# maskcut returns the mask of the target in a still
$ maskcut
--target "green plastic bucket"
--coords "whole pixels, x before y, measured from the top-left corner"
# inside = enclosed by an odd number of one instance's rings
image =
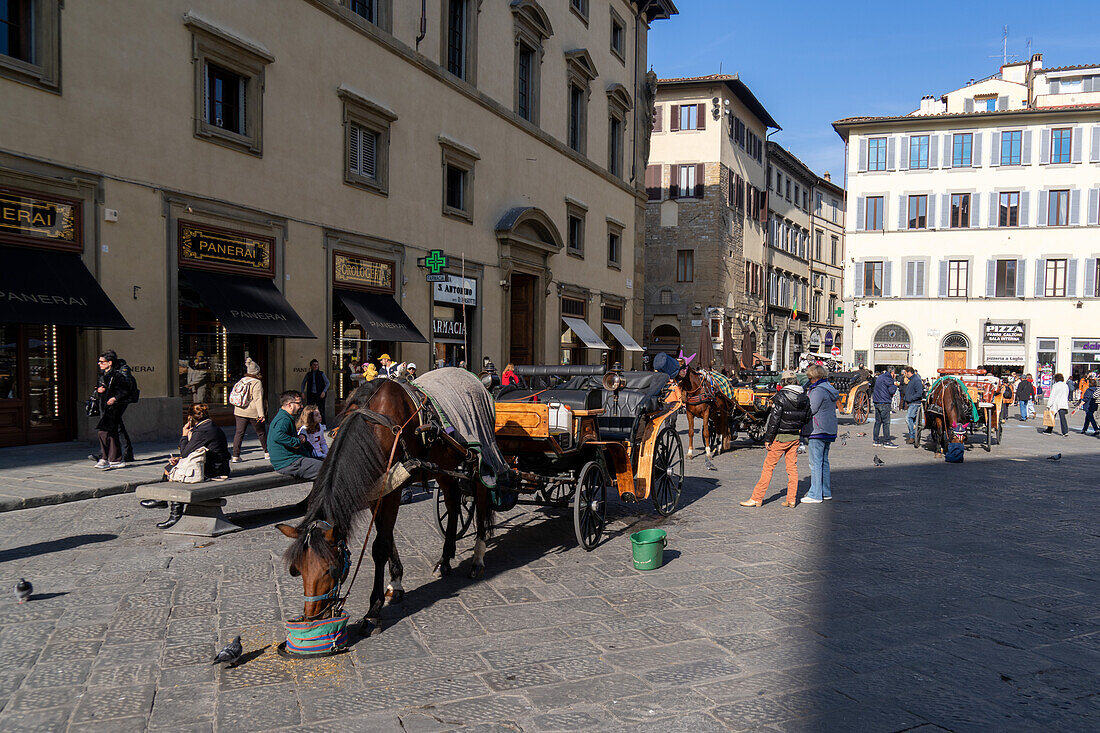
[[[634,567],[639,570],[652,570],[661,567],[663,560],[663,553],[667,543],[667,533],[661,529],[647,529],[632,534],[631,538]]]

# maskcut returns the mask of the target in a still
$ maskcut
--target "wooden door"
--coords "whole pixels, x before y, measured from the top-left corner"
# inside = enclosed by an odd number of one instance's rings
[[[944,350],[943,365],[945,369],[967,369],[967,350]]]
[[[535,351],[535,289],[536,277],[528,275],[515,274],[511,275],[510,299],[510,344],[509,361],[517,365],[534,363]]]

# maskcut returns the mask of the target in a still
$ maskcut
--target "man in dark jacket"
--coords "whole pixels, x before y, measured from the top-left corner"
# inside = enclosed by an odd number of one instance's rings
[[[113,350],[107,350],[99,357],[98,362],[100,373],[96,392],[100,405],[101,417],[96,427],[101,449],[100,457],[95,467],[102,470],[107,470],[125,467],[124,455],[119,436],[123,413],[131,398],[131,380],[120,369],[120,361]]]
[[[875,421],[873,431],[873,444],[880,447],[895,448],[890,433],[891,409],[892,396],[897,392],[894,372],[892,368],[887,368],[875,378],[872,394],[872,399],[875,409]]]
[[[1030,374],[1027,374],[1016,384],[1015,399],[1019,406],[1020,414],[1020,420],[1024,421],[1029,419],[1029,407],[1035,395],[1035,389]]]
[[[786,372],[782,380],[782,388],[773,396],[764,428],[764,439],[768,450],[760,477],[749,500],[739,502],[742,507],[761,507],[774,470],[781,458],[785,458],[788,482],[786,499],[782,506],[793,508],[796,502],[798,474],[797,469],[797,451],[800,433],[811,418],[810,401],[792,372]]]
[[[324,372],[320,370],[318,360],[314,359],[310,362],[308,371],[302,381],[301,388],[306,404],[316,405],[320,414],[321,423],[325,424],[325,402],[330,383]]]
[[[903,370],[907,380],[904,387],[901,399],[907,411],[907,419],[908,432],[905,437],[907,443],[912,443],[915,437],[915,424],[920,405],[923,400],[925,392],[922,378],[914,367],[908,366]]]

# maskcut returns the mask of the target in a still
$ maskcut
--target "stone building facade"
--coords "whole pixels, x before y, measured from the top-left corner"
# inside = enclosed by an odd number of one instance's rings
[[[795,156],[773,141],[768,141],[768,202],[769,212],[767,313],[765,323],[767,350],[773,369],[796,368],[809,338],[810,274],[811,240],[810,226],[811,206],[811,189],[818,177]]]
[[[764,302],[766,255],[766,134],[779,127],[745,84],[736,75],[713,75],[704,77],[660,80],[656,97],[651,156],[645,177],[649,202],[646,214],[645,346],[650,357],[660,352],[692,354],[698,350],[703,338],[710,338],[717,362],[752,364],[765,339]],[[722,354],[726,334],[733,354]]]
[[[112,347],[134,367],[142,398],[125,413],[133,439],[177,436],[184,408],[198,399],[215,405],[219,418],[229,414],[228,393],[249,358],[261,365],[269,399],[300,384],[311,359],[318,359],[333,380],[328,415],[351,387],[351,359],[376,359],[383,352],[426,370],[435,364],[556,363],[568,353],[595,363],[602,347],[641,362],[613,333],[640,334],[643,313],[635,293],[644,209],[643,173],[650,104],[646,51],[649,25],[677,12],[670,0],[356,2],[349,0],[110,0],[95,3],[13,0],[0,5],[9,44],[0,48],[0,272],[4,291],[22,293],[18,274],[64,270],[82,290],[57,294],[47,288],[0,303],[0,446],[86,437],[95,423],[76,409],[96,384],[96,353]],[[562,325],[562,315],[582,319],[597,335],[595,350]],[[1,225],[8,218],[33,217],[32,225]]]
[[[810,258],[811,290],[808,352],[831,354],[833,347],[839,348],[842,356],[844,347],[843,316],[843,293],[845,250],[844,228],[845,224],[845,190],[832,182],[830,172],[825,172],[824,176],[816,179],[812,196],[811,226],[813,241]]]

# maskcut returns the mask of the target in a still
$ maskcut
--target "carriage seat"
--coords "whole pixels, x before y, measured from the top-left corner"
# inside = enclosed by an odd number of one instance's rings
[[[533,396],[537,394],[537,399],[539,403],[559,402],[575,410],[593,410],[601,407],[599,390],[568,389],[558,388],[543,390],[535,390],[510,386],[499,391],[497,398],[497,402],[526,402]]]
[[[630,440],[636,418],[641,415],[658,411],[662,408],[661,389],[668,380],[667,375],[651,372],[622,372],[627,385],[617,392],[618,400],[616,405],[616,393],[608,390],[601,390],[603,414],[597,420],[602,440]]]

